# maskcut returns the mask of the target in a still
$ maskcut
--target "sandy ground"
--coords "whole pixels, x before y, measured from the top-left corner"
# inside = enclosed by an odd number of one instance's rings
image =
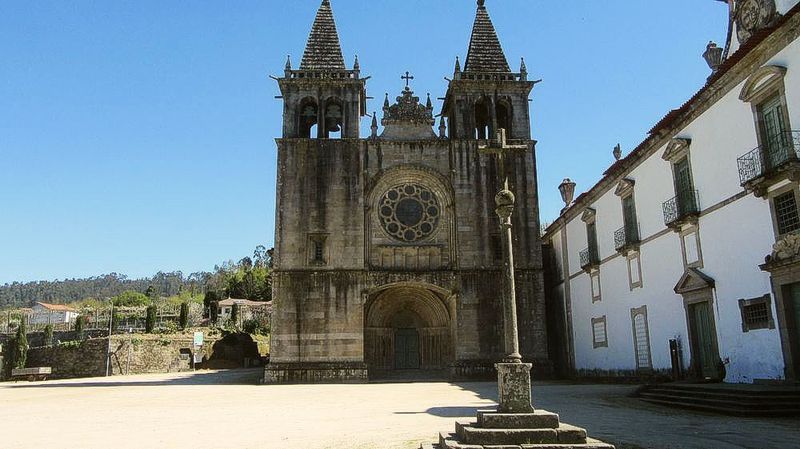
[[[452,430],[455,419],[473,418],[478,408],[491,408],[497,395],[493,383],[428,383],[291,386],[256,386],[259,370],[240,370],[186,374],[136,376],[32,383],[0,384],[0,447],[4,449],[31,448],[186,448],[353,449],[416,449],[422,441],[434,441],[439,430]],[[599,385],[572,385],[548,383],[535,386],[534,401],[537,407],[559,412],[565,422],[588,427],[591,435],[628,448],[800,448],[800,419],[761,420],[723,417],[656,407],[625,397],[634,387]]]

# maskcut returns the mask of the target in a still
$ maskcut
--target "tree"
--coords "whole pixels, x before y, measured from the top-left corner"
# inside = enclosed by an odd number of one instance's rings
[[[240,307],[238,303],[234,303],[231,310],[230,320],[233,327],[237,327],[238,324]]]
[[[112,334],[116,332],[119,326],[119,313],[115,310],[112,311],[111,322],[111,332]]]
[[[157,309],[155,305],[149,305],[146,310],[146,318],[145,329],[146,333],[151,333],[155,330],[157,314]]]
[[[182,331],[188,327],[188,323],[189,307],[188,303],[182,302],[180,308],[179,323],[179,327]]]
[[[214,305],[221,299],[217,291],[211,290],[205,294],[203,302],[204,308],[212,322],[216,322],[217,318],[217,307]]]
[[[5,378],[11,378],[11,370],[14,368],[15,362],[14,358],[16,346],[16,342],[14,337],[10,337],[7,341],[3,348],[3,358],[4,362],[2,368],[2,373],[0,373],[0,377]]]
[[[85,330],[86,319],[87,319],[85,315],[79,315],[76,319],[74,328],[77,340],[83,340],[85,336],[84,334]]]
[[[50,347],[53,343],[54,335],[54,330],[52,324],[47,324],[45,327],[43,332],[44,336],[44,346]]]
[[[26,323],[24,319],[20,323],[14,341],[14,345],[13,368],[25,368],[27,357],[28,346]]]
[[[147,295],[134,291],[128,290],[112,298],[113,303],[115,307],[139,307],[149,305],[152,300]]]

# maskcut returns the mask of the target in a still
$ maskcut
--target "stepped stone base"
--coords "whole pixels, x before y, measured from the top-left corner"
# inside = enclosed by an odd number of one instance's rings
[[[266,366],[263,380],[263,384],[291,384],[314,383],[368,383],[368,370],[366,364],[354,362],[341,362],[339,363],[270,363]]]
[[[587,437],[586,431],[581,428],[562,423],[557,414],[541,410],[537,410],[531,413],[502,413],[492,410],[478,411],[477,422],[457,422],[455,434],[440,434],[439,444],[423,444],[420,449],[577,449],[581,448],[594,449],[614,449],[614,446]]]

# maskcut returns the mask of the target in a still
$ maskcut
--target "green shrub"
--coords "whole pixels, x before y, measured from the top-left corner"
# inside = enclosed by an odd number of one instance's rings
[[[247,320],[243,322],[242,326],[242,330],[248,334],[257,335],[269,335],[271,330],[270,321],[268,317],[262,317],[258,318],[252,318]]]
[[[87,318],[85,315],[79,315],[76,319],[74,329],[76,336],[76,340],[83,340],[85,337],[85,330]]]
[[[15,338],[11,336],[3,347],[3,359],[4,361],[2,369],[2,373],[0,373],[0,377],[7,379],[11,377],[11,371],[14,367],[15,362],[14,357],[16,345]]]

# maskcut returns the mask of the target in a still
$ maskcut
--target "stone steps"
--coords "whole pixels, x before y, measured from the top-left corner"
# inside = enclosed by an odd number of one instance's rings
[[[476,422],[456,422],[454,434],[440,434],[438,445],[422,445],[420,449],[577,449],[581,448],[596,449],[613,449],[613,446],[588,438],[585,429],[561,423],[557,414],[541,410],[537,410],[531,413],[499,413],[493,410],[478,411]]]
[[[741,388],[731,387],[708,387],[689,385],[656,385],[644,387],[636,395],[642,400],[653,404],[738,416],[791,416],[800,415],[800,390],[792,389],[762,389],[745,386]]]

